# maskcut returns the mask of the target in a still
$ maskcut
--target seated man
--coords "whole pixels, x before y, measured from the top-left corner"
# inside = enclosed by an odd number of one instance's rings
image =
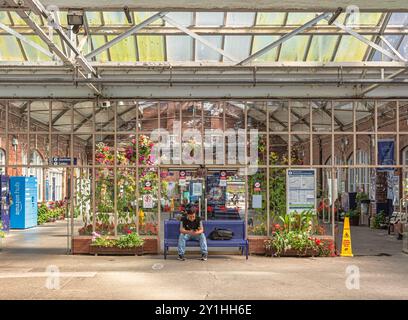
[[[196,209],[197,208],[193,207],[188,208],[186,216],[183,217],[180,223],[180,234],[178,244],[178,260],[185,261],[185,255],[186,241],[195,240],[200,242],[201,255],[201,260],[206,261],[208,256],[206,237],[204,231],[203,225],[201,219],[196,214]]]

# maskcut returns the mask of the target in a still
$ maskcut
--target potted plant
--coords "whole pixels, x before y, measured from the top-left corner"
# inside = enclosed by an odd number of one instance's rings
[[[143,255],[143,246],[144,240],[135,232],[130,231],[132,230],[127,230],[127,234],[123,235],[118,238],[112,238],[108,236],[102,236],[97,233],[93,233],[92,242],[90,246],[90,253],[96,255],[100,254],[119,255]]]
[[[2,249],[2,239],[5,238],[6,234],[3,230],[3,226],[1,220],[0,223],[0,252]]]
[[[345,217],[349,217],[350,225],[357,226],[359,225],[360,216],[360,212],[356,210],[349,210],[345,215]]]

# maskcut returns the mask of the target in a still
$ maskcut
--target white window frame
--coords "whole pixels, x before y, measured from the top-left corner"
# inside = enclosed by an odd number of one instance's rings
[[[0,174],[5,174],[6,155],[6,154],[5,150],[4,150],[0,148]]]
[[[352,168],[354,167],[348,169],[348,192],[357,192],[361,189],[368,194],[370,182],[370,171],[368,167],[362,168]],[[359,165],[365,164],[369,165],[370,162],[369,155],[366,151],[360,149],[356,151],[356,160]],[[346,163],[350,166],[354,166],[353,158],[353,154],[351,154]]]
[[[28,176],[32,176],[37,177],[38,198],[38,202],[40,202],[44,201],[43,183],[44,177],[44,169],[41,167],[37,167],[33,168],[31,166],[28,170]],[[44,161],[40,154],[37,150],[34,150],[30,156],[30,164],[28,165],[44,165]]]

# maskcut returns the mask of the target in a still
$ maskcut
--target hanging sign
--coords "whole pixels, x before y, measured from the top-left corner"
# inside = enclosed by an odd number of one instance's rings
[[[50,166],[51,165],[57,166],[62,165],[71,165],[71,158],[69,157],[53,157],[49,159]],[[73,165],[77,165],[77,158],[73,158]]]
[[[152,209],[153,207],[153,199],[152,195],[148,194],[144,194],[146,195],[143,195],[143,208],[146,209]]]
[[[311,210],[316,213],[316,169],[287,169],[287,203],[288,213],[299,213],[306,210]]]
[[[342,241],[341,254],[339,255],[346,257],[353,257],[351,239],[351,234],[350,230],[349,217],[345,217],[344,220],[344,224]]]
[[[257,182],[254,183],[254,192],[260,192],[261,190],[261,183],[257,181]]]
[[[146,182],[145,180],[144,186],[144,190],[148,191],[151,190],[152,190],[152,185],[151,181],[147,180]]]
[[[221,171],[220,174],[220,181],[219,186],[222,187],[226,187],[227,185],[227,175],[226,171]]]

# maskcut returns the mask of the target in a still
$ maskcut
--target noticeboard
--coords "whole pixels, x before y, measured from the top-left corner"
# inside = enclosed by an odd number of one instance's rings
[[[287,169],[286,184],[287,182],[287,213],[299,213],[306,210],[306,211],[311,210],[316,213],[316,169]]]

